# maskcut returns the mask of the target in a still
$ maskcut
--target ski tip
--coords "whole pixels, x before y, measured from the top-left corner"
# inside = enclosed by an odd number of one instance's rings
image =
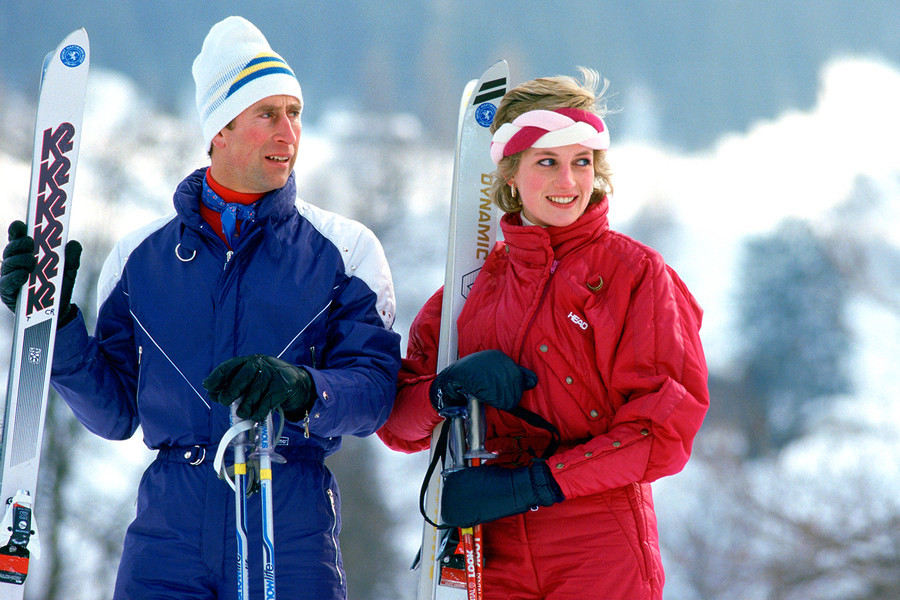
[[[60,45],[62,46],[69,43],[80,43],[87,44],[89,40],[88,34],[84,26],[74,30],[67,35],[63,40]]]
[[[506,77],[508,80],[509,70],[508,62],[504,59],[500,59],[491,65],[482,75],[482,79],[494,79],[500,76]]]
[[[89,38],[86,29],[82,27],[68,34],[59,44],[54,51],[48,52],[43,59],[41,73],[40,84],[42,85],[48,69],[56,61],[68,68],[82,68],[87,69],[89,65]]]
[[[498,104],[508,89],[509,71],[507,60],[499,60],[486,70],[479,79],[471,98],[471,104],[477,108],[475,115],[476,121],[483,127],[489,127],[491,123]]]
[[[89,57],[89,38],[87,32],[83,27],[75,30],[65,37],[57,47],[55,54],[63,65],[69,68],[76,68],[83,65],[87,65]]]

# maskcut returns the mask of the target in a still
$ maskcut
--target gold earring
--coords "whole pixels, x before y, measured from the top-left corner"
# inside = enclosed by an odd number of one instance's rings
[[[511,196],[514,200],[516,197],[516,187],[512,184],[510,184],[510,190]]]

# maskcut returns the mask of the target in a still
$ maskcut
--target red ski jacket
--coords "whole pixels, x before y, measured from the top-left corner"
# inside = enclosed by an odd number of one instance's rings
[[[649,482],[682,470],[690,455],[692,443],[708,408],[707,368],[699,336],[702,311],[682,281],[656,251],[608,228],[607,201],[592,206],[573,224],[565,228],[523,226],[517,213],[504,216],[501,223],[505,241],[497,244],[479,273],[458,320],[459,356],[497,348],[538,375],[538,385],[523,394],[521,405],[553,423],[561,433],[561,446],[547,461],[567,501],[614,493],[631,497],[629,512],[648,528],[635,532],[647,562],[661,582],[661,569]],[[442,294],[440,289],[424,306],[411,326],[407,354],[400,372],[398,394],[390,418],[377,434],[392,449],[413,452],[428,448],[432,430],[442,419],[431,406],[427,392],[435,374]],[[523,466],[541,454],[551,439],[548,433],[504,412],[487,406],[487,448],[500,453],[497,463]]]
[[[562,447],[548,462],[567,499],[592,494],[636,482],[649,482],[680,471],[688,460],[693,440],[708,407],[707,370],[699,336],[702,311],[682,281],[654,250],[608,228],[607,203],[592,206],[575,224],[564,228],[523,227],[517,215],[506,215],[501,222],[505,241],[497,244],[480,273],[458,320],[460,357],[484,349],[499,349],[538,375],[538,387],[524,393],[521,405],[551,421],[561,431]],[[391,415],[378,434],[388,446],[408,453],[428,448],[432,429],[442,420],[430,405],[427,392],[435,371],[442,291],[438,291],[423,307],[410,329],[408,350],[399,377],[399,393]],[[531,452],[540,453],[549,441],[549,434],[488,406],[488,448],[502,452],[502,462],[528,464]]]

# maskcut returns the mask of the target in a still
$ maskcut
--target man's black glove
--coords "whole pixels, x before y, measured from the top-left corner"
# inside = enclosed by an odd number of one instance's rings
[[[2,255],[3,261],[0,270],[0,297],[2,301],[11,311],[15,312],[19,291],[36,267],[36,258],[33,238],[27,236],[27,226],[21,221],[14,221],[8,228],[8,243],[5,247]]]
[[[58,321],[58,326],[61,327],[72,321],[77,315],[77,307],[71,301],[73,291],[77,273],[80,266],[80,259],[82,251],[82,246],[77,240],[69,240],[65,246],[64,255],[64,265],[60,296],[60,309]]]
[[[0,268],[0,299],[11,311],[15,312],[18,296],[21,288],[36,268],[35,244],[33,238],[27,235],[27,226],[21,221],[14,221],[8,228],[8,242],[3,252],[3,262]],[[77,314],[77,309],[70,303],[82,251],[81,243],[71,240],[65,245],[63,275],[60,293],[60,303],[58,325],[63,326],[72,320]]]
[[[203,384],[213,400],[227,406],[241,399],[236,412],[238,417],[261,422],[273,410],[281,406],[287,419],[293,421],[301,420],[317,398],[312,379],[306,370],[271,356],[257,354],[230,359],[223,362],[204,380]]]
[[[470,394],[483,403],[508,411],[517,406],[524,391],[533,388],[537,383],[537,375],[529,369],[520,366],[499,350],[485,350],[468,355],[458,360],[441,371],[430,386],[430,398],[432,404],[439,414],[443,414],[445,408],[453,406],[466,406]]]
[[[460,527],[466,527],[521,513],[538,506],[549,506],[564,499],[562,492],[544,461],[537,459],[527,467],[507,468],[491,465],[461,469],[445,475],[441,500],[441,517],[445,524]]]

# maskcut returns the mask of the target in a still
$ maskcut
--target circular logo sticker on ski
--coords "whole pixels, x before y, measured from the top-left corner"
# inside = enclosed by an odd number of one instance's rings
[[[65,66],[74,68],[80,65],[84,62],[86,54],[84,50],[81,46],[73,44],[74,45],[69,45],[63,48],[60,54],[60,60]]]
[[[489,127],[493,121],[497,109],[495,105],[489,102],[484,102],[475,109],[475,118],[478,124],[484,127]]]

